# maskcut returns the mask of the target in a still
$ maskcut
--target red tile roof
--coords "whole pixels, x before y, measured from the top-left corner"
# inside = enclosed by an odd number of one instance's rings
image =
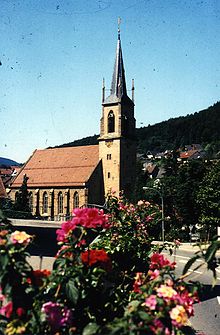
[[[180,157],[181,159],[188,158],[189,158],[194,155],[197,151],[198,150],[188,150],[190,151],[182,152],[180,153]]]
[[[4,198],[8,196],[7,195],[2,179],[0,175],[0,198]]]
[[[5,175],[3,176],[11,175],[13,173],[13,169],[11,167],[9,168],[0,168],[0,175]]]
[[[23,175],[26,174],[28,178],[28,187],[52,187],[81,186],[86,182],[87,182],[99,161],[99,145],[92,145],[90,146],[69,147],[63,148],[57,148],[41,150],[36,150],[30,158],[15,179],[11,186],[12,188],[21,186],[23,179]]]

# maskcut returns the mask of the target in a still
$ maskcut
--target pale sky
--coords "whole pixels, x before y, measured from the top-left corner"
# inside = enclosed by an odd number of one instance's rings
[[[106,87],[110,89],[117,41],[117,18],[121,16],[121,39],[126,76],[127,88],[131,89],[132,77],[135,81],[135,114],[137,128],[153,124],[179,116],[184,116],[206,108],[220,100],[220,0],[201,1],[191,0],[109,0],[101,1],[89,0],[0,0],[0,156],[23,162],[27,160],[34,150],[62,144],[81,138],[99,133],[99,122],[101,114],[101,100],[102,78],[106,80]]]

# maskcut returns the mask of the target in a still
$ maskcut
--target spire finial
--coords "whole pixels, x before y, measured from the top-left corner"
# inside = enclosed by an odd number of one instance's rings
[[[118,17],[118,38],[120,41],[120,29],[121,19],[122,18]]]

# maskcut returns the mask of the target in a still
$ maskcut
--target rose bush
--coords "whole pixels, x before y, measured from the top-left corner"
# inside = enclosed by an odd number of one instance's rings
[[[100,333],[105,334],[117,334],[124,335],[133,334],[142,335],[146,334],[153,335],[153,334],[162,335],[186,334],[185,327],[188,323],[188,319],[194,314],[193,303],[198,301],[197,291],[195,286],[187,284],[180,280],[176,279],[174,273],[175,263],[170,263],[162,254],[154,253],[150,259],[150,270],[146,273],[137,273],[134,281],[133,290],[130,294],[130,301],[125,310],[124,316],[115,320],[104,327]]]
[[[107,199],[107,204],[110,226],[110,227],[107,231],[101,232],[100,237],[96,245],[105,249],[119,265],[121,269],[129,269],[129,271],[146,271],[149,255],[152,251],[152,245],[151,243],[154,238],[153,231],[156,232],[161,228],[160,224],[161,214],[158,206],[152,204],[147,201],[139,201],[136,206],[126,201],[126,199],[122,196],[118,198],[114,196],[109,196]]]
[[[63,223],[57,231],[57,239],[60,249],[55,258],[52,272],[45,270],[33,270],[28,261],[27,247],[34,238],[24,232],[12,231],[2,226],[0,232],[0,277],[1,281],[0,302],[0,325],[1,333],[7,335],[21,334],[52,335],[133,334],[182,334],[188,319],[193,313],[193,303],[197,298],[193,286],[189,286],[181,280],[175,279],[174,269],[176,264],[171,263],[155,250],[151,243],[150,230],[155,229],[160,221],[160,212],[158,208],[147,202],[141,201],[135,206],[126,202],[123,198],[109,197],[106,214],[103,210],[92,208],[75,209],[71,220]]]

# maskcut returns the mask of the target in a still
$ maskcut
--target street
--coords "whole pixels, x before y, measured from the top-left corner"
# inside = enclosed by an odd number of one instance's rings
[[[220,335],[220,268],[217,268],[217,280],[216,285],[212,289],[213,276],[211,271],[206,271],[205,265],[203,266],[196,271],[190,270],[191,274],[188,278],[188,280],[199,281],[203,286],[202,293],[200,296],[200,302],[194,305],[195,311],[195,316],[190,319],[191,323],[197,334],[214,335]],[[181,275],[184,267],[188,260],[194,255],[195,251],[188,247],[184,249],[184,245],[177,249],[176,254],[171,256],[166,252],[165,253],[169,259],[177,263],[176,270],[177,277]],[[197,260],[192,268],[196,268],[203,261]]]

